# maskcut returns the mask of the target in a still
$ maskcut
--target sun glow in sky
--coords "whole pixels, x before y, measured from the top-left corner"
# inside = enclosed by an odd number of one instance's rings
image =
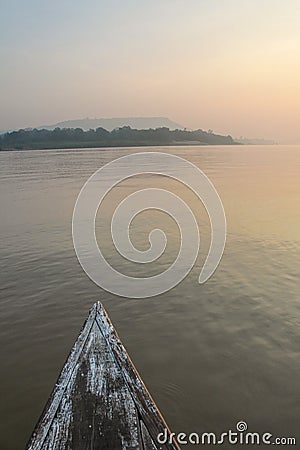
[[[283,143],[300,143],[300,0],[253,0],[249,1],[233,0],[94,0],[44,0],[0,0],[0,130],[47,124],[67,119],[88,117],[165,116],[189,128],[212,129],[216,132],[238,136],[271,138]]]

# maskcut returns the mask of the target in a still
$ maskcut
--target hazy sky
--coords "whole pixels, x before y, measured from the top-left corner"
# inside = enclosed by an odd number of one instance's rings
[[[300,143],[300,0],[292,0],[59,0],[0,0],[0,130],[41,125],[74,118],[128,116],[166,116],[187,127],[208,129],[235,136],[275,138],[279,142]]]

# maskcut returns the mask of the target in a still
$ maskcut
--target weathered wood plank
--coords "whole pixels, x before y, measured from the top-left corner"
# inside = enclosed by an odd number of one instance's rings
[[[94,305],[86,322],[69,356],[51,396],[27,446],[27,450],[94,450],[98,449],[117,450],[174,450],[179,448],[174,440],[172,444],[160,445],[157,441],[157,434],[168,429],[159,411],[138,374],[111,323],[102,305],[99,303]]]
[[[99,302],[97,308],[96,320],[110,348],[114,355],[115,359],[123,374],[124,379],[131,393],[139,413],[151,437],[158,449],[169,450],[179,449],[178,445],[172,436],[165,445],[161,445],[157,440],[157,436],[166,429],[170,437],[171,433],[164,419],[142,380],[121,341],[108,316],[105,310]]]
[[[77,339],[65,364],[57,381],[53,391],[46,405],[39,421],[34,431],[30,441],[26,448],[29,450],[39,450],[43,448],[44,442],[54,418],[67,386],[74,370],[92,326],[94,322],[97,311],[97,306],[94,305]]]
[[[94,323],[85,346],[82,351],[77,367],[68,384],[61,403],[45,441],[45,450],[58,450],[62,448],[66,450],[111,448],[118,449],[139,449],[141,444],[138,430],[139,426],[136,408],[128,389],[124,382],[121,371],[116,364],[96,323]]]
[[[157,450],[157,446],[154,443],[144,423],[141,420],[140,425],[141,432],[143,444],[145,449],[148,450]]]

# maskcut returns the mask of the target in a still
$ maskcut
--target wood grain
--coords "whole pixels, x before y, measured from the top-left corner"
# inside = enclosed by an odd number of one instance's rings
[[[26,448],[28,450],[97,450],[101,449],[114,450],[174,450],[179,448],[174,439],[170,437],[170,432],[161,414],[146,388],[120,340],[102,305],[98,302],[91,310],[89,316],[82,329],[64,366],[49,400]],[[169,437],[169,442],[163,445],[158,444],[157,436],[166,429]]]

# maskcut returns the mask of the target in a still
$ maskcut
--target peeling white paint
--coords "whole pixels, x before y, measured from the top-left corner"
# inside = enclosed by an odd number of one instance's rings
[[[177,443],[163,445],[155,444],[157,434],[167,427],[159,411],[138,374],[110,321],[102,305],[99,303],[94,305],[62,371],[58,381],[28,445],[26,450],[98,450],[102,448],[110,450],[179,450]]]

